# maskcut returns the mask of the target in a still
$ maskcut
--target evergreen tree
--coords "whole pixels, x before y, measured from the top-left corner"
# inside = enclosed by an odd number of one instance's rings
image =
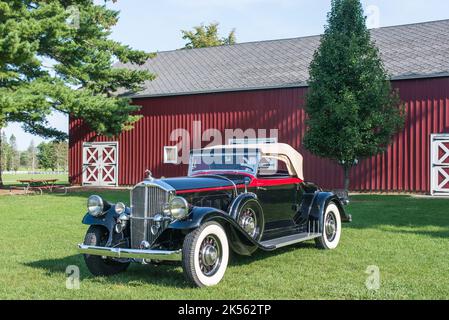
[[[55,150],[54,143],[48,142],[50,143],[43,142],[37,146],[37,151],[38,149],[37,158],[40,169],[50,169],[54,171],[57,167],[57,156]]]
[[[56,157],[56,161],[57,171],[66,171],[68,168],[68,145],[67,141],[63,141],[59,142],[53,142],[53,146]]]
[[[47,138],[65,139],[67,135],[48,125],[47,118],[54,110],[82,119],[98,134],[115,135],[131,127],[140,118],[132,114],[140,108],[131,104],[128,98],[115,95],[118,89],[127,92],[138,90],[144,81],[153,79],[153,75],[147,72],[135,69],[113,68],[114,61],[141,65],[151,56],[145,52],[132,50],[127,46],[110,39],[111,29],[118,21],[119,12],[109,9],[105,5],[97,5],[94,0],[0,0],[0,129],[5,127],[11,121],[21,123],[25,131]],[[0,187],[2,183],[0,174]]]
[[[32,171],[33,172],[35,171],[37,162],[37,150],[35,146],[34,140],[31,140],[30,144],[27,150],[29,156],[30,168]]]
[[[20,154],[20,167],[29,170],[30,164],[30,160],[28,151],[27,150],[25,151],[21,151]]]
[[[344,171],[344,188],[348,191],[350,182],[349,177],[350,169],[362,158],[369,157],[385,150],[404,123],[404,109],[397,92],[392,90],[388,75],[381,60],[378,48],[374,44],[367,28],[362,6],[359,0],[332,0],[332,10],[328,15],[328,22],[319,48],[315,53],[310,69],[309,93],[307,99],[306,108],[309,118],[307,122],[308,127],[304,140],[305,147],[316,155],[338,161]]]
[[[14,134],[13,133],[10,137],[9,143],[10,153],[10,170],[14,171],[18,171],[20,164],[20,155],[17,146],[17,142],[16,138]]]
[[[0,140],[0,175],[3,170],[9,171],[8,168],[8,161],[10,152],[10,148],[6,134],[4,131],[1,131]]]

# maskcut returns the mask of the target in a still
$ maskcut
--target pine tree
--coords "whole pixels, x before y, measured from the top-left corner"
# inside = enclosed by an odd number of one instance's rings
[[[53,146],[56,157],[56,161],[57,171],[61,171],[61,170],[65,171],[67,170],[68,162],[68,145],[67,141],[59,141],[61,142],[55,141],[57,142],[53,142]]]
[[[37,151],[35,145],[34,140],[31,140],[30,144],[27,150],[30,160],[30,166],[33,173],[35,172],[37,160]]]
[[[338,161],[344,171],[344,187],[347,191],[350,185],[349,174],[351,167],[357,164],[359,159],[369,157],[385,150],[404,123],[404,109],[397,91],[392,90],[388,75],[381,60],[379,51],[371,39],[360,0],[332,0],[332,10],[328,15],[328,22],[319,48],[315,53],[310,69],[309,91],[306,104],[306,108],[309,118],[307,122],[308,127],[304,140],[305,147],[316,155]]]
[[[17,140],[14,134],[13,133],[10,137],[9,143],[10,153],[10,170],[14,171],[18,171],[20,164],[20,155],[17,146]]]
[[[144,63],[151,55],[141,51],[132,50],[127,46],[110,39],[111,29],[118,21],[119,12],[109,9],[105,5],[96,5],[94,0],[34,0],[0,0],[0,129],[5,127],[11,121],[21,123],[25,131],[47,138],[66,139],[66,134],[48,125],[47,118],[54,110],[82,119],[96,132],[103,135],[115,135],[124,130],[132,128],[132,124],[140,118],[133,113],[140,108],[131,104],[128,98],[116,95],[116,91],[130,92],[138,90],[144,81],[151,80],[154,76],[146,71],[112,67],[115,61],[139,65]]]
[[[20,154],[20,167],[22,168],[29,169],[30,164],[30,160],[28,151],[21,151]]]
[[[57,156],[55,150],[55,144],[51,142],[47,143],[46,142],[42,142],[42,143],[38,145],[37,150],[38,150],[37,157],[40,169],[50,169],[54,171],[57,167]]]
[[[7,162],[9,157],[9,145],[7,137],[5,132],[1,130],[0,139],[0,183],[1,181],[1,174],[3,170],[8,170],[7,166]]]

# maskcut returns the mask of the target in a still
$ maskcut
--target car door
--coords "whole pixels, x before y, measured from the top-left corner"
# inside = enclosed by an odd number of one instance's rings
[[[294,219],[296,212],[296,202],[298,186],[300,182],[298,178],[292,177],[288,174],[287,165],[281,159],[275,162],[271,159],[261,159],[261,166],[258,171],[256,182],[256,192],[258,199],[262,206],[265,220],[265,233],[272,234],[277,232],[288,232],[290,228],[294,228],[296,226]]]

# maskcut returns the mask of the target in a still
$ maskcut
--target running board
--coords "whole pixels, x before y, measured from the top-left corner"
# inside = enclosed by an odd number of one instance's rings
[[[287,246],[305,241],[310,240],[317,238],[321,236],[321,234],[317,233],[298,233],[300,234],[296,234],[282,237],[261,242],[260,244],[268,250],[272,250]]]

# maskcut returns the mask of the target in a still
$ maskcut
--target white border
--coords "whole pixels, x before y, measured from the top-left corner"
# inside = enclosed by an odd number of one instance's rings
[[[178,150],[177,146],[164,146],[163,155],[163,160],[164,164],[178,164]],[[169,160],[168,157],[168,150],[175,150],[175,159],[173,160]]]

